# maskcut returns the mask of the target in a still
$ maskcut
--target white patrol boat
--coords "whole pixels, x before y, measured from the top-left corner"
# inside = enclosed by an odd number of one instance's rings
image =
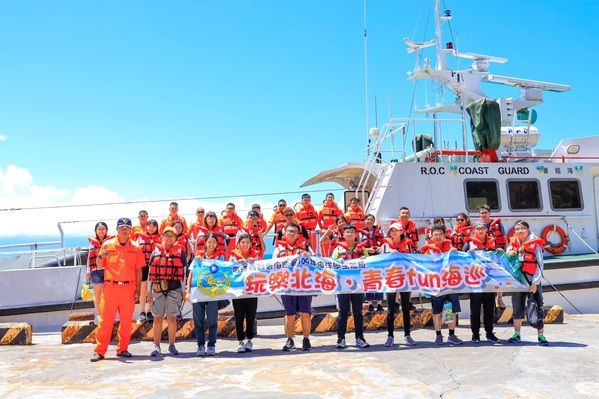
[[[500,218],[508,236],[512,236],[514,222],[525,219],[535,234],[546,240],[544,287],[547,304],[560,304],[568,312],[599,312],[597,300],[599,284],[599,136],[564,139],[553,150],[536,149],[541,134],[534,125],[537,115],[533,107],[543,104],[543,91],[565,92],[571,88],[566,85],[492,74],[489,70],[490,63],[506,63],[507,59],[489,55],[458,51],[451,42],[443,43],[442,28],[452,17],[450,11],[440,12],[440,0],[435,0],[435,38],[422,43],[404,39],[408,52],[415,55],[414,69],[408,75],[411,80],[427,79],[433,82],[435,91],[445,88],[455,94],[455,102],[414,110],[424,116],[415,118],[391,118],[381,129],[372,128],[365,162],[348,164],[322,172],[303,183],[302,187],[324,182],[335,182],[346,188],[345,201],[354,196],[361,199],[367,213],[372,213],[386,230],[391,220],[397,219],[400,206],[408,207],[419,228],[420,244],[423,244],[425,228],[430,226],[434,218],[443,217],[448,228],[454,228],[457,213],[464,212],[474,221],[479,217],[477,208],[484,204],[490,206],[493,218]],[[520,89],[518,97],[488,98],[481,86],[482,82],[512,86]],[[473,60],[469,68],[457,70],[448,66],[447,56]],[[421,59],[423,49],[435,46],[437,64],[432,66],[430,58]],[[460,148],[448,148],[447,143],[462,142]]]

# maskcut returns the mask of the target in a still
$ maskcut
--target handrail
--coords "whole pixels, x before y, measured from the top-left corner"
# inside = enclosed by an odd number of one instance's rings
[[[36,250],[38,246],[39,246],[62,245],[61,241],[52,241],[48,242],[42,242],[24,243],[12,244],[0,245],[0,250],[4,249],[13,248],[26,247],[30,247],[32,251],[33,250]]]
[[[60,259],[55,255],[43,255],[38,257],[34,256],[30,257],[28,261],[27,268],[35,268],[35,260],[39,258],[54,259],[57,261],[58,265],[60,265]]]
[[[553,159],[562,160],[562,163],[569,159],[579,160],[583,160],[587,159],[592,160],[599,160],[599,156],[588,156],[582,157],[584,156],[530,156],[510,155],[503,155],[502,158],[506,158],[527,159],[549,159],[549,160]]]

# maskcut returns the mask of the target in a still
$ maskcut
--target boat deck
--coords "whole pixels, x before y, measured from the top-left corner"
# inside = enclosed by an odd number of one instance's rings
[[[445,346],[437,347],[431,342],[435,333],[430,329],[418,329],[411,334],[420,344],[412,349],[402,345],[389,349],[382,345],[386,338],[386,332],[366,332],[366,338],[372,347],[362,350],[351,347],[343,351],[334,350],[335,334],[319,334],[312,337],[313,351],[286,353],[280,350],[284,343],[281,320],[272,320],[269,326],[261,321],[254,343],[255,351],[247,354],[236,354],[237,341],[229,339],[220,339],[217,344],[218,355],[211,358],[195,358],[195,342],[187,341],[176,344],[182,354],[155,359],[148,356],[153,347],[151,342],[135,343],[129,346],[134,358],[124,360],[114,356],[114,346],[110,347],[106,359],[98,363],[88,362],[94,346],[87,344],[61,345],[59,334],[35,334],[31,346],[0,346],[0,398],[42,397],[46,398],[97,397],[155,397],[160,394],[169,397],[242,397],[279,398],[283,395],[296,398],[433,397],[455,398],[530,397],[597,397],[599,383],[599,315],[566,316],[564,324],[546,326],[546,335],[552,344],[549,348],[537,346],[535,330],[523,326],[523,343],[515,345],[505,343],[498,345],[466,343],[458,347]],[[512,334],[511,326],[495,326],[495,332],[503,340]],[[470,328],[461,324],[456,333],[463,339],[470,339]],[[402,333],[398,331],[395,339],[403,344]],[[348,333],[348,344],[353,344],[353,335]]]

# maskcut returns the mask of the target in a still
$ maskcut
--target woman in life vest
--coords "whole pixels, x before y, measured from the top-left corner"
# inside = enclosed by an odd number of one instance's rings
[[[204,226],[199,228],[199,235],[196,240],[195,249],[195,255],[197,256],[199,253],[204,251],[205,245],[205,237],[210,233],[214,233],[217,238],[218,251],[226,254],[227,242],[228,237],[224,233],[223,229],[219,225],[217,216],[215,212],[209,211],[206,215],[204,219]]]
[[[153,333],[155,346],[150,355],[154,357],[161,356],[160,344],[164,319],[166,316],[169,345],[168,352],[173,355],[178,355],[179,353],[175,346],[175,340],[177,328],[177,321],[176,316],[180,310],[183,298],[183,282],[185,274],[185,248],[177,240],[175,228],[167,226],[162,232],[162,244],[156,244],[149,261],[149,276],[150,286],[148,294],[152,297]]]
[[[346,349],[345,334],[347,330],[347,324],[350,308],[351,307],[354,318],[356,347],[361,348],[366,348],[370,346],[365,340],[363,333],[364,327],[364,320],[362,311],[362,307],[364,302],[364,293],[350,293],[348,294],[337,294],[337,299],[339,312],[338,321],[338,337],[336,345],[337,349]],[[337,245],[333,251],[332,258],[346,260],[365,258],[368,254],[363,243],[358,243],[355,226],[348,225],[343,228],[343,240],[338,242]]]
[[[102,221],[96,223],[94,230],[96,236],[87,238],[91,245],[88,256],[87,263],[87,279],[93,284],[94,296],[94,305],[95,313],[94,322],[97,324],[100,312],[99,307],[103,292],[104,276],[104,272],[103,268],[99,268],[97,264],[97,256],[103,242],[113,237],[107,235],[107,224]]]
[[[431,301],[433,317],[433,322],[436,334],[435,344],[442,345],[444,341],[441,333],[442,323],[442,313],[445,303],[449,302],[452,308],[453,316],[452,320],[447,322],[449,333],[448,342],[455,345],[459,345],[464,342],[455,335],[457,315],[461,310],[459,299],[459,294],[446,294],[437,296],[431,295]],[[421,252],[424,254],[441,254],[456,250],[451,245],[451,241],[446,238],[446,230],[444,226],[440,225],[436,225],[432,227],[432,242],[423,246]]]
[[[237,351],[239,353],[252,352],[253,348],[252,340],[254,336],[254,332],[256,315],[258,302],[258,297],[234,299],[232,301],[234,311],[235,319],[236,334],[239,344]],[[230,255],[230,261],[236,261],[242,263],[243,267],[247,267],[247,262],[251,263],[262,258],[261,252],[253,249],[250,235],[243,233],[237,236],[237,245]],[[247,342],[244,342],[246,338],[247,336]],[[245,331],[244,328],[244,321],[245,323]],[[260,229],[259,225],[257,228]]]
[[[472,224],[468,216],[465,213],[461,212],[456,215],[456,224],[450,238],[452,242],[452,246],[459,251],[463,251],[464,239],[471,236],[473,228]]]
[[[390,224],[396,223],[396,222],[401,224],[403,229],[403,234],[414,243],[413,251],[414,253],[417,249],[419,237],[418,236],[418,230],[415,223],[411,218],[410,210],[406,207],[401,207],[399,211],[399,219],[392,220]]]
[[[405,236],[402,225],[398,222],[391,224],[388,235],[380,249],[380,254],[389,253],[413,253],[414,244],[410,239]],[[415,345],[416,343],[411,336],[411,323],[410,311],[411,307],[410,298],[411,294],[408,290],[407,292],[400,292],[401,307],[403,320],[404,338],[406,345],[411,346]],[[387,318],[386,321],[388,336],[384,347],[393,347],[394,343],[394,324],[397,307],[397,293],[386,293],[388,308]]]
[[[323,256],[330,257],[337,244],[343,237],[343,228],[348,224],[347,219],[343,216],[339,216],[336,221],[336,224],[328,226],[320,238],[320,242]]]
[[[521,327],[525,313],[526,301],[529,295],[532,295],[541,309],[543,305],[543,301],[541,280],[544,266],[543,259],[543,249],[544,241],[536,236],[530,230],[529,225],[526,221],[520,220],[515,223],[515,234],[511,239],[506,251],[509,256],[518,256],[520,267],[526,279],[530,285],[529,292],[516,292],[512,294],[512,298],[514,329],[514,333],[508,342],[513,343],[517,343],[521,341]],[[540,345],[548,347],[549,343],[544,335],[544,329],[542,325],[538,330],[538,341]]]
[[[480,324],[481,304],[483,309],[483,322],[486,334],[487,341],[495,343],[500,341],[493,332],[493,324],[495,312],[495,292],[474,292],[470,294],[470,317],[472,336],[472,342],[480,342]],[[495,244],[493,239],[487,235],[487,227],[482,223],[477,223],[474,228],[472,237],[467,237],[465,243],[462,248],[464,252],[487,251],[495,251]]]
[[[142,268],[142,280],[140,294],[140,312],[138,320],[142,322],[147,320],[152,322],[153,318],[151,312],[146,312],[146,304],[147,298],[146,294],[148,290],[147,284],[149,273],[149,265],[150,257],[155,248],[156,244],[161,244],[162,239],[158,231],[159,227],[158,222],[154,219],[152,219],[147,222],[146,229],[146,233],[136,233],[133,235],[133,239],[141,248],[147,265]]]
[[[384,244],[385,236],[380,226],[375,225],[375,215],[369,214],[365,216],[364,225],[364,229],[358,232],[358,240],[365,248],[369,256],[378,254],[381,246]],[[366,293],[365,300],[369,302],[368,311],[373,312],[376,307],[376,311],[383,311],[382,303],[377,302],[383,300],[383,293]]]
[[[260,225],[259,213],[255,210],[249,210],[244,226],[239,230],[236,236],[236,242],[239,242],[241,234],[247,234],[250,238],[251,244],[251,248],[256,251],[260,254],[260,258],[261,260],[266,250],[266,246],[263,237],[263,231],[261,223]]]
[[[194,329],[198,347],[196,356],[212,356],[216,354],[215,348],[217,336],[218,306],[218,301],[200,301],[200,293],[196,285],[192,289],[192,281],[198,281],[198,276],[193,274],[193,262],[189,268],[190,277],[187,280],[187,291],[189,294],[188,299],[192,304],[193,309]],[[225,253],[218,249],[218,236],[214,233],[209,233],[203,237],[204,249],[197,252],[196,259],[216,260],[225,261]],[[208,348],[205,347],[206,341],[205,331],[208,326]]]

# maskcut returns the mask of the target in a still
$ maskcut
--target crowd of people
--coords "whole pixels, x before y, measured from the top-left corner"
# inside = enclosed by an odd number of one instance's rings
[[[118,336],[117,357],[131,357],[128,348],[132,319],[136,301],[140,303],[139,321],[153,322],[154,348],[150,356],[161,356],[161,334],[163,321],[166,317],[170,355],[179,354],[175,344],[177,319],[181,317],[182,304],[186,301],[192,304],[198,357],[216,355],[217,323],[220,301],[204,301],[192,287],[191,264],[192,259],[234,260],[246,264],[264,257],[266,248],[264,236],[274,228],[274,258],[299,254],[312,255],[318,250],[324,256],[347,260],[391,252],[437,254],[453,251],[505,251],[511,256],[517,255],[523,273],[530,285],[529,293],[521,292],[512,294],[514,313],[514,333],[507,342],[518,343],[528,295],[533,295],[538,304],[542,307],[542,295],[540,281],[543,268],[543,249],[541,240],[535,237],[526,221],[516,221],[514,236],[508,239],[500,219],[492,217],[490,206],[482,205],[478,208],[480,219],[473,223],[465,213],[457,213],[453,230],[446,227],[443,219],[435,219],[433,225],[423,232],[426,236],[425,245],[419,245],[419,232],[407,206],[400,208],[398,218],[392,221],[387,232],[377,225],[375,215],[365,214],[358,198],[352,198],[345,213],[339,208],[332,193],[327,193],[320,211],[314,208],[309,194],[304,194],[294,210],[281,198],[267,223],[258,204],[253,204],[244,221],[237,215],[235,205],[229,202],[219,216],[199,206],[196,211],[196,220],[190,224],[178,212],[178,204],[171,201],[168,216],[159,223],[144,210],[138,211],[139,223],[134,226],[130,218],[122,218],[117,221],[115,236],[109,236],[107,223],[98,222],[95,227],[95,235],[89,239],[91,246],[88,258],[88,279],[94,288],[94,304],[97,316],[97,344],[91,361],[99,361],[105,357],[117,310],[121,321]],[[337,349],[346,348],[347,321],[351,308],[355,325],[355,343],[358,348],[369,347],[363,332],[363,306],[366,299],[372,301],[371,309],[382,310],[382,294],[353,294],[337,294],[338,311]],[[295,319],[299,312],[303,337],[301,349],[310,350],[312,295],[281,295],[285,316],[284,327],[286,338],[283,351],[295,350]],[[503,306],[500,293],[471,293],[470,301],[472,342],[480,342],[481,307],[486,340],[493,342],[500,341],[493,331],[496,298],[499,306]],[[252,352],[258,298],[242,298],[233,301],[239,353]],[[458,345],[464,342],[455,334],[456,320],[461,310],[458,293],[431,297],[436,344],[443,345],[442,316],[443,309],[451,306],[451,319],[446,320],[448,327],[447,343]],[[410,334],[410,292],[398,293],[386,293],[388,338],[384,347],[394,347],[394,318],[401,307],[403,317],[404,343],[409,346],[416,345]],[[539,345],[548,345],[541,326],[538,330]]]

